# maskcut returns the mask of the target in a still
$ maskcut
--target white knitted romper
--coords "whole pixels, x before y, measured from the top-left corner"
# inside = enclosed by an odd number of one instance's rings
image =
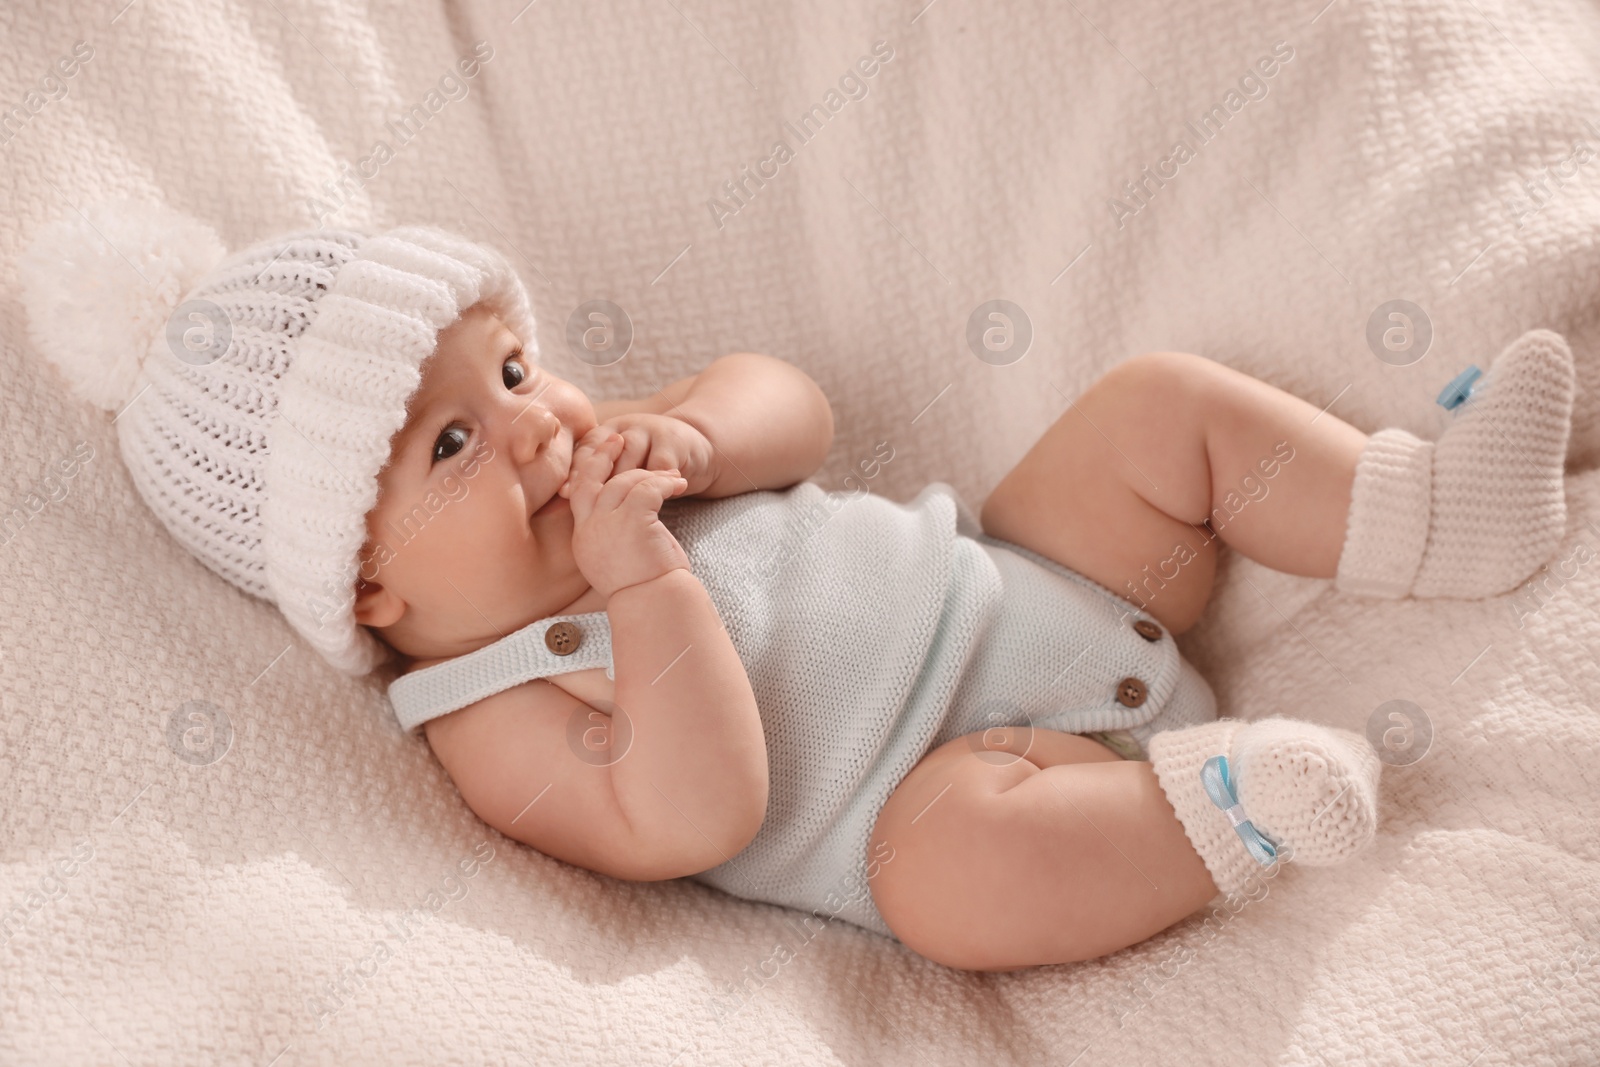
[[[985,535],[965,501],[945,482],[930,483],[907,505],[867,492],[827,492],[805,481],[785,490],[667,501],[659,511],[715,605],[747,672],[759,708],[769,761],[770,787],[765,821],[751,843],[730,861],[690,877],[739,897],[789,906],[893,936],[872,901],[868,880],[869,836],[881,805],[925,753],[950,739],[995,726],[1024,725],[1075,733],[1110,731],[1135,759],[1152,733],[1216,719],[1215,696],[1160,625],[1101,585],[1025,548]],[[608,617],[600,611],[545,618],[481,650],[397,678],[388,690],[397,715],[406,729],[524,681],[612,663]],[[545,631],[565,621],[579,629],[578,649],[560,656],[545,646]]]

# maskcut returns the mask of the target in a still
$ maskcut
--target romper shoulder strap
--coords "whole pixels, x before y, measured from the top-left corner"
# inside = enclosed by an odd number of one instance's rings
[[[397,677],[388,687],[389,699],[403,730],[413,732],[426,722],[533,679],[604,666],[609,677],[614,677],[608,613],[604,611],[553,616],[542,619],[474,652]]]

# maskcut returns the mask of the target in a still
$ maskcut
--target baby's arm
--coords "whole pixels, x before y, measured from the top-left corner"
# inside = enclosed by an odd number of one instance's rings
[[[493,828],[554,858],[617,878],[644,881],[682,877],[716,866],[743,850],[761,827],[768,797],[768,763],[756,704],[741,664],[702,586],[687,569],[674,568],[657,577],[615,590],[607,605],[615,668],[614,699],[590,706],[545,679],[511,688],[426,724],[427,741],[473,811]]]
[[[613,593],[605,605],[612,633],[616,704],[633,732],[627,752],[610,767],[614,794],[640,852],[635,860],[647,878],[668,878],[692,874],[726,862],[748,844],[763,823],[768,797],[768,763],[762,727],[749,679],[704,585],[686,569],[680,568]],[[614,713],[612,727],[613,744],[622,735]]]
[[[614,751],[608,767],[616,810],[624,821],[623,839],[632,841],[631,878],[670,878],[695,873],[722,863],[744,848],[760,829],[767,803],[768,765],[762,726],[750,681],[706,589],[692,573],[682,548],[655,514],[676,479],[641,469],[611,474],[623,442],[614,436],[581,444],[573,459],[574,558],[594,589],[605,596],[614,665],[613,747],[628,730],[627,748]]]
[[[657,394],[646,410],[679,419],[698,430],[713,447],[715,476],[712,482],[694,494],[711,499],[761,489],[777,489],[805,480],[821,466],[832,443],[834,428],[830,404],[819,386],[802,369],[774,357],[753,353],[736,353],[714,361],[680,388],[678,382]],[[603,405],[595,405],[602,422],[625,421],[621,412]],[[623,457],[622,469],[634,466],[631,455]]]

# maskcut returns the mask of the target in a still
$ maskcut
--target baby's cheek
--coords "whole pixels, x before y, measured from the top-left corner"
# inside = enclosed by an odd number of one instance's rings
[[[444,476],[440,482],[441,490],[446,500],[452,503],[458,503],[466,497],[470,491],[470,486],[464,478],[453,472]]]

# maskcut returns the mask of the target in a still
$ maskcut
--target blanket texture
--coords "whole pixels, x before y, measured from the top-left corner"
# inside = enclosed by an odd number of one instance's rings
[[[0,1061],[22,1063],[1200,1064],[1595,1064],[1600,1034],[1600,613],[1600,303],[1600,10],[1585,0],[1159,4],[655,0],[457,0],[440,4],[80,0],[0,9],[0,438],[0,910]],[[501,247],[530,284],[546,361],[597,399],[647,393],[731,351],[765,351],[804,366],[832,398],[838,437],[817,482],[829,490],[892,444],[869,488],[902,502],[941,478],[974,506],[1101,371],[1144,349],[1188,349],[1263,378],[1368,431],[1392,424],[1434,438],[1449,417],[1433,398],[1448,379],[1535,325],[1564,332],[1580,360],[1566,538],[1537,588],[1487,601],[1365,601],[1225,555],[1216,600],[1182,644],[1234,717],[1285,713],[1376,734],[1389,749],[1378,843],[1358,862],[1326,872],[1291,868],[1239,913],[1201,914],[1108,959],[1004,974],[957,973],[842,922],[806,931],[791,911],[741,902],[690,882],[626,884],[562,864],[494,833],[471,814],[422,740],[401,735],[377,679],[344,680],[298,642],[276,610],[232,589],[181,550],[143,507],[120,464],[110,421],[76,404],[24,332],[15,260],[36,225],[115,195],[164,201],[212,223],[231,248],[298,226],[438,223]],[[606,368],[574,357],[567,323],[593,299],[626,311],[632,349]]]

